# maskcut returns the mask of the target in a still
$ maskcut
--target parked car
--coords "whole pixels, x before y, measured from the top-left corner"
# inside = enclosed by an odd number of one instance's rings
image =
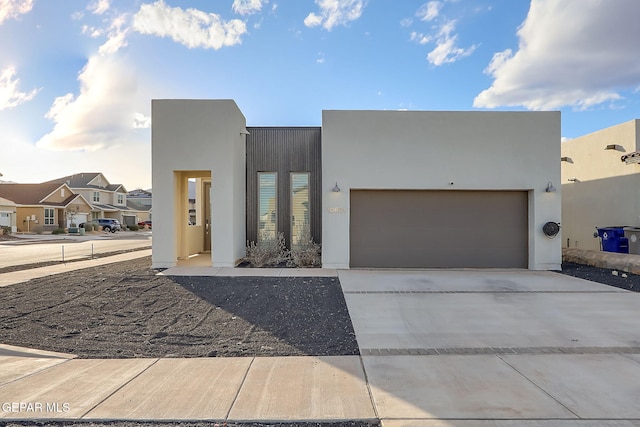
[[[115,219],[105,218],[99,218],[101,219],[96,219],[91,222],[95,225],[102,226],[103,231],[110,232],[114,233],[122,229],[119,221]],[[80,223],[79,227],[84,229],[85,223]]]
[[[152,228],[152,221],[150,220],[145,220],[147,221],[142,221],[137,224],[139,227],[143,227],[148,226],[148,228]]]

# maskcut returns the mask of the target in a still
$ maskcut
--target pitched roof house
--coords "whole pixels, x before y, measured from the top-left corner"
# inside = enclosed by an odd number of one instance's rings
[[[91,219],[104,218],[111,218],[119,220],[122,224],[133,225],[142,220],[147,219],[148,213],[146,208],[137,204],[128,203],[127,196],[127,191],[122,184],[111,184],[102,173],[78,173],[49,181],[47,183],[66,184],[75,192],[82,195],[91,205]]]
[[[63,228],[86,221],[91,211],[91,206],[82,195],[74,193],[68,185],[55,183],[31,184],[11,184],[0,184],[0,197],[9,200],[15,204],[16,217],[15,221],[16,231],[27,232],[39,230],[48,231],[58,228]]]
[[[7,199],[0,197],[0,227],[9,227],[11,232],[17,232],[16,219],[16,207],[15,203]]]

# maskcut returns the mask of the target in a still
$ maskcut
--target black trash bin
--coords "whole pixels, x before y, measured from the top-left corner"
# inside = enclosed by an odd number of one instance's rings
[[[625,236],[624,230],[625,226],[613,226],[609,227],[597,227],[598,235],[601,238],[603,251],[621,253],[629,253],[629,247],[628,240]]]

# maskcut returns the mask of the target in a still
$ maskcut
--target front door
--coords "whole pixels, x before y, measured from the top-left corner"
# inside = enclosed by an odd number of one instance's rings
[[[205,182],[203,194],[204,194],[204,240],[204,248],[205,252],[211,252],[211,182]]]

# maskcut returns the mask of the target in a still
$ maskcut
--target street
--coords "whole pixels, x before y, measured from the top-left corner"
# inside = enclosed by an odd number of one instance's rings
[[[93,254],[136,249],[151,246],[152,238],[150,231],[140,231],[136,232],[123,232],[94,234],[86,236],[66,235],[38,235],[20,236],[19,240],[0,241],[0,268],[35,263],[53,261],[63,261],[82,258],[89,258]]]

